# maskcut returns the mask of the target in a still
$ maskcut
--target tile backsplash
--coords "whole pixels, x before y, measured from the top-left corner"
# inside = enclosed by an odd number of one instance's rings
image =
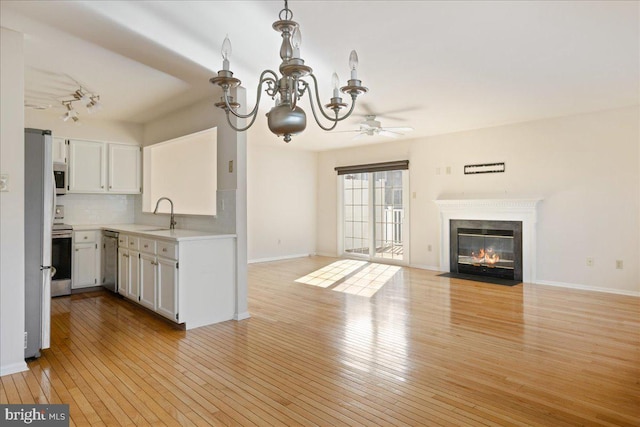
[[[93,194],[67,194],[62,196],[57,196],[57,204],[65,206],[65,215],[64,222],[70,224],[84,225],[91,224],[106,224],[133,223],[135,218],[135,195],[115,195]]]

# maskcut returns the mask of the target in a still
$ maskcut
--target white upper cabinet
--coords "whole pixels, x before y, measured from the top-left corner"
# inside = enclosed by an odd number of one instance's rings
[[[108,191],[119,193],[128,193],[137,194],[141,192],[141,175],[140,171],[141,159],[141,151],[140,146],[119,144],[109,144],[109,156]]]
[[[54,163],[67,163],[67,151],[66,138],[54,137],[53,138],[52,155]]]
[[[101,193],[105,192],[106,180],[106,144],[101,142],[77,140],[69,140],[69,192],[82,193]]]
[[[136,145],[119,144],[69,139],[69,193],[102,193],[139,194],[141,190],[141,162],[140,147]]]

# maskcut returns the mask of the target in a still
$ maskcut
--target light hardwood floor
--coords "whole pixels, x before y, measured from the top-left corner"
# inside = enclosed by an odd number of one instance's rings
[[[532,285],[509,287],[438,277],[436,272],[404,268],[394,274],[372,298],[333,291],[336,285],[325,288],[294,282],[299,278],[338,260],[321,257],[250,265],[249,270],[249,307],[252,317],[242,322],[230,321],[185,332],[108,292],[98,292],[55,299],[53,306],[52,347],[37,360],[29,362],[30,371],[0,378],[0,403],[70,403],[71,425],[370,425],[407,425],[636,426],[640,425],[640,298]]]

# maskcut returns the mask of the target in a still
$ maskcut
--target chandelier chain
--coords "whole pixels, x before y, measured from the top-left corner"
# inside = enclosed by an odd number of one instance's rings
[[[288,7],[288,0],[284,0],[285,5],[284,9],[281,10],[279,14],[279,19],[282,20],[289,20],[289,21],[293,19],[293,13]],[[284,11],[284,18],[282,15]]]

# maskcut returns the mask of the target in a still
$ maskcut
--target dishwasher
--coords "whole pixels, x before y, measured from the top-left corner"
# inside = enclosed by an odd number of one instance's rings
[[[103,247],[101,260],[102,286],[114,292],[118,291],[117,275],[118,267],[118,232],[107,230],[103,230],[102,235],[102,243]]]

